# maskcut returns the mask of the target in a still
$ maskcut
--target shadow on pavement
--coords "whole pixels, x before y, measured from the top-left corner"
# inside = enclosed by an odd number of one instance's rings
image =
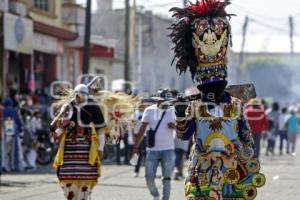
[[[129,185],[128,184],[124,185],[125,184],[112,184],[100,183],[100,186],[109,187],[117,187],[126,188],[141,189],[145,189],[148,187],[144,186]]]

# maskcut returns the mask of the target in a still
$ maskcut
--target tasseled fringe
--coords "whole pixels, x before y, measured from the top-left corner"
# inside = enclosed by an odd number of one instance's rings
[[[97,180],[62,180],[58,182],[63,185],[65,185],[70,184],[75,185],[79,187],[90,186],[92,190],[97,184]]]

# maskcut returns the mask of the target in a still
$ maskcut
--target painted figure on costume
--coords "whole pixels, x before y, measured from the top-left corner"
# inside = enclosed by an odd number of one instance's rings
[[[227,59],[226,57],[228,46],[231,42],[231,32],[229,20],[232,14],[228,14],[225,10],[226,6],[230,4],[230,0],[199,0],[195,4],[190,3],[184,8],[172,8],[173,16],[176,20],[170,28],[173,32],[169,35],[174,45],[174,50],[176,62],[176,68],[181,72],[191,71],[192,79],[198,84],[198,88],[201,93],[202,99],[189,102],[181,102],[175,105],[177,120],[177,136],[184,140],[189,140],[192,136],[194,140],[193,148],[191,152],[187,179],[186,177],[185,194],[187,200],[229,200],[240,199],[251,200],[255,198],[257,194],[257,187],[263,186],[265,182],[265,176],[259,172],[260,168],[260,164],[254,153],[255,147],[248,123],[243,114],[242,104],[240,100],[231,96],[225,89],[227,85]]]

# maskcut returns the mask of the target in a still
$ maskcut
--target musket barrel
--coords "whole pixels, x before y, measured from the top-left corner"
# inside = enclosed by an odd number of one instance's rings
[[[65,111],[66,110],[62,111],[54,118],[50,124],[50,128],[51,126],[53,127],[60,118],[63,113],[65,113]],[[100,77],[99,76],[95,76],[87,85],[87,86],[89,90],[91,86],[97,81],[98,81]],[[68,103],[69,105],[70,103],[73,99]]]

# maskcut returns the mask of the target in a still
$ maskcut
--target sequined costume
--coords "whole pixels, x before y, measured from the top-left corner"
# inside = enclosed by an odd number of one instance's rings
[[[188,173],[186,180],[185,192],[186,196],[192,199],[255,199],[257,192],[256,187],[260,187],[264,185],[265,179],[264,175],[259,173],[260,167],[259,161],[254,156],[254,145],[250,130],[247,122],[242,114],[239,101],[230,97],[228,94],[224,94],[221,105],[210,109],[206,103],[200,101],[193,102],[185,119],[178,119],[177,124],[177,135],[182,139],[187,140],[193,137],[194,144],[191,152]]]
[[[254,144],[250,129],[243,113],[243,105],[239,99],[234,98],[224,90],[227,84],[227,61],[226,54],[228,46],[231,42],[231,35],[229,19],[232,15],[225,11],[226,6],[230,4],[230,0],[199,0],[195,4],[190,3],[184,8],[171,8],[176,20],[170,28],[173,32],[169,35],[174,44],[174,50],[176,61],[176,68],[181,72],[190,71],[194,81],[198,83],[198,88],[202,95],[202,99],[198,100],[192,101],[188,107],[181,104],[175,105],[177,120],[177,136],[186,141],[193,137],[193,143],[185,186],[185,195],[187,200],[236,200],[238,199],[251,200],[255,198],[257,194],[257,187],[263,186],[265,182],[265,177],[260,172],[260,162],[254,157]]]

